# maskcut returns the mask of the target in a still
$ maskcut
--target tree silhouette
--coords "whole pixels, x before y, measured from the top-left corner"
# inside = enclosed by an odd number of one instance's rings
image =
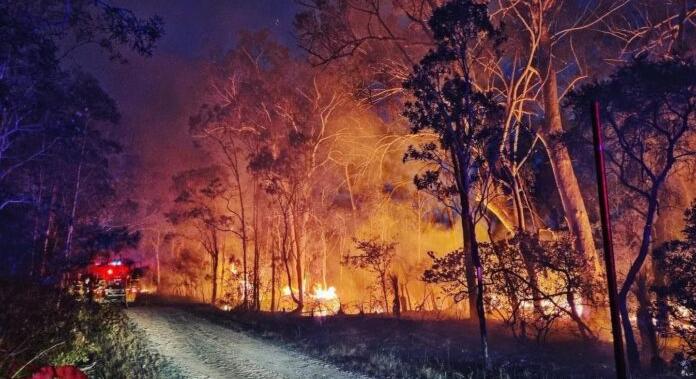
[[[641,233],[639,249],[634,257],[618,294],[619,307],[626,339],[627,353],[631,366],[635,369],[640,367],[639,353],[628,312],[628,295],[634,284],[637,284],[637,295],[639,304],[637,318],[643,341],[651,351],[653,364],[660,364],[659,348],[655,334],[656,330],[648,308],[646,273],[641,272],[652,247],[653,227],[661,206],[659,201],[668,177],[682,167],[694,162],[696,151],[691,142],[696,136],[696,64],[690,60],[673,59],[654,61],[640,58],[621,68],[607,80],[588,85],[570,95],[570,103],[579,122],[589,124],[590,103],[596,100],[601,104],[602,119],[607,124],[605,146],[609,164],[610,175],[623,186],[631,197],[630,208],[638,214],[643,225]]]
[[[475,233],[475,212],[478,207],[471,201],[476,182],[481,183],[484,163],[482,153],[484,149],[486,129],[496,124],[500,109],[494,101],[491,94],[478,90],[473,82],[472,61],[477,53],[476,46],[483,44],[497,44],[500,35],[490,22],[486,5],[467,0],[450,1],[434,11],[429,23],[436,45],[415,67],[404,86],[415,99],[407,103],[404,115],[410,120],[412,133],[433,132],[437,134],[440,147],[432,143],[408,149],[404,160],[420,160],[431,164],[435,167],[414,178],[417,187],[428,191],[443,201],[448,201],[461,216],[465,256],[466,279],[469,292],[469,308],[472,315],[475,308],[479,320],[484,364],[488,366],[487,336],[484,306],[483,270]]]
[[[379,241],[376,237],[368,240],[354,240],[357,249],[361,251],[361,254],[344,256],[342,263],[346,265],[368,270],[376,275],[381,289],[384,302],[384,311],[388,313],[389,305],[387,283],[388,276],[390,272],[391,264],[395,254],[395,249],[396,243],[392,242],[385,242]],[[398,296],[397,292],[394,296]]]

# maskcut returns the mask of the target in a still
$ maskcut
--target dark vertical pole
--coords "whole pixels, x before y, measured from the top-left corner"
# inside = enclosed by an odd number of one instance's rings
[[[604,252],[604,259],[607,272],[607,280],[613,339],[615,362],[617,378],[622,379],[627,378],[627,368],[625,359],[624,348],[621,325],[619,315],[617,299],[617,284],[614,257],[612,236],[605,168],[603,139],[600,124],[599,104],[596,100],[592,106],[592,121],[594,150],[598,188]]]

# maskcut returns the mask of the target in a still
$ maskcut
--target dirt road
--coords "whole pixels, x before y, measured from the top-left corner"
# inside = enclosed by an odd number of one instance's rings
[[[183,309],[172,307],[134,307],[126,311],[129,318],[146,334],[150,348],[165,358],[167,363],[163,370],[166,377],[197,378],[359,378],[360,376],[343,371],[332,365],[253,337],[243,332],[214,324]]]

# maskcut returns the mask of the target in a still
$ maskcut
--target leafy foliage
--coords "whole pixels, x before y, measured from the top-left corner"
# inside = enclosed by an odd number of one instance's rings
[[[113,6],[104,1],[29,1],[0,2],[0,153],[0,244],[10,247],[0,253],[0,272],[12,275],[54,275],[66,266],[65,261],[74,252],[72,240],[80,240],[82,245],[74,246],[90,250],[97,244],[102,248],[109,244],[95,241],[107,239],[115,243],[114,216],[106,213],[110,206],[115,206],[117,187],[127,174],[121,173],[117,179],[113,165],[122,148],[108,137],[100,126],[117,123],[120,118],[116,104],[102,88],[96,79],[65,59],[82,46],[95,44],[112,59],[125,62],[126,51],[149,57],[162,33],[162,21],[157,15],[143,20],[129,10]],[[74,253],[90,255],[95,252],[82,250]]]
[[[585,274],[589,263],[577,254],[573,254],[572,243],[566,238],[553,241],[542,241],[536,236],[524,233],[519,233],[512,238],[480,245],[483,264],[486,269],[484,277],[487,290],[485,298],[488,310],[496,315],[506,323],[515,336],[524,339],[531,333],[538,342],[543,341],[560,317],[573,317],[572,300],[590,299],[598,284],[588,282]],[[444,289],[457,302],[464,300],[469,292],[465,278],[465,253],[459,249],[439,257],[432,251],[428,253],[433,261],[432,267],[424,272],[422,279],[426,282],[444,285]],[[525,267],[532,263],[544,281],[534,282]],[[587,328],[580,324],[578,328]]]
[[[362,252],[361,254],[343,256],[342,264],[368,270],[375,275],[382,292],[385,313],[389,308],[387,281],[391,268],[392,261],[395,255],[396,242],[379,241],[377,237],[367,240],[360,240],[354,239],[356,248]]]
[[[23,377],[42,365],[74,365],[85,368],[90,377],[132,377],[155,378],[160,376],[157,359],[146,348],[141,336],[136,333],[120,310],[105,306],[78,302],[58,290],[33,283],[0,281],[0,300],[4,306],[0,316],[0,376],[10,379],[23,365],[30,363],[17,377]]]
[[[696,135],[696,63],[689,60],[667,60],[653,61],[639,57],[628,65],[622,67],[607,80],[584,86],[581,90],[571,93],[568,101],[579,120],[588,125],[592,101],[599,101],[603,119],[609,127],[606,138],[607,155],[613,164],[610,168],[621,183],[644,200],[672,173],[673,165],[692,160],[696,155],[696,151],[691,145],[691,138]]]
[[[406,102],[404,116],[410,121],[412,134],[433,131],[438,135],[439,147],[432,143],[426,143],[418,147],[410,146],[404,157],[404,161],[415,160],[427,162],[434,167],[414,179],[418,188],[429,192],[443,202],[459,191],[467,191],[451,177],[458,171],[481,165],[488,135],[486,128],[496,125],[500,109],[491,94],[476,89],[472,80],[471,61],[477,53],[477,43],[497,43],[501,35],[490,22],[486,5],[464,0],[449,2],[435,10],[429,22],[436,42],[436,47],[427,53],[404,84],[404,88],[413,95],[414,100]],[[468,158],[453,167],[449,151],[456,151]]]
[[[656,288],[656,291],[660,291],[667,296],[669,309],[674,320],[672,324],[672,331],[683,341],[685,353],[696,363],[696,277],[693,270],[696,265],[696,200],[685,212],[686,225],[684,231],[684,239],[668,242],[653,252],[654,256],[661,261],[668,279],[665,288]]]
[[[396,243],[379,241],[377,238],[366,240],[354,240],[356,247],[363,254],[353,255],[344,255],[343,260],[344,264],[349,265],[363,269],[367,269],[380,275],[388,272],[392,260],[394,256]]]

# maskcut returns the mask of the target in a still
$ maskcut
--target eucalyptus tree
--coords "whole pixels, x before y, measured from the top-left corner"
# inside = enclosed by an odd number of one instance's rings
[[[224,247],[224,232],[236,232],[232,227],[235,221],[224,210],[224,198],[227,188],[222,177],[220,168],[215,166],[181,172],[173,177],[173,189],[177,195],[172,208],[166,215],[169,221],[173,225],[182,227],[181,235],[198,243],[209,257],[211,264],[210,272],[212,290],[211,303],[215,304],[218,298],[219,267]],[[246,284],[244,289],[248,291]]]
[[[484,189],[487,163],[482,152],[485,148],[487,133],[498,125],[500,110],[491,94],[477,90],[472,80],[472,62],[477,53],[477,48],[482,45],[495,46],[499,41],[499,33],[490,22],[487,6],[468,0],[450,1],[434,11],[429,23],[435,40],[435,48],[425,55],[404,84],[405,88],[414,98],[407,103],[404,115],[410,120],[412,133],[432,132],[438,136],[439,147],[433,143],[410,147],[404,159],[425,161],[433,165],[425,173],[416,176],[415,183],[419,188],[429,191],[458,212],[461,222],[465,255],[466,279],[469,298],[469,308],[472,315],[475,308],[480,328],[483,359],[488,366],[488,353],[484,293],[483,272],[475,230],[477,216],[485,199]]]
[[[152,55],[156,42],[163,33],[160,17],[140,18],[130,10],[114,6],[106,1],[29,1],[5,1],[0,4],[0,214],[2,225],[23,226],[11,234],[1,233],[2,244],[10,243],[17,248],[4,251],[12,262],[30,261],[22,266],[30,273],[41,272],[58,251],[68,256],[79,230],[86,230],[80,223],[87,225],[97,223],[109,230],[101,210],[85,203],[102,200],[91,199],[97,190],[106,189],[104,196],[111,195],[111,175],[101,175],[109,170],[108,163],[112,142],[96,134],[98,124],[108,124],[118,120],[116,105],[94,79],[79,68],[79,61],[65,59],[85,45],[95,45],[111,59],[124,62],[125,50],[144,56]],[[26,240],[20,248],[16,242]],[[96,210],[98,214],[87,214]]]

